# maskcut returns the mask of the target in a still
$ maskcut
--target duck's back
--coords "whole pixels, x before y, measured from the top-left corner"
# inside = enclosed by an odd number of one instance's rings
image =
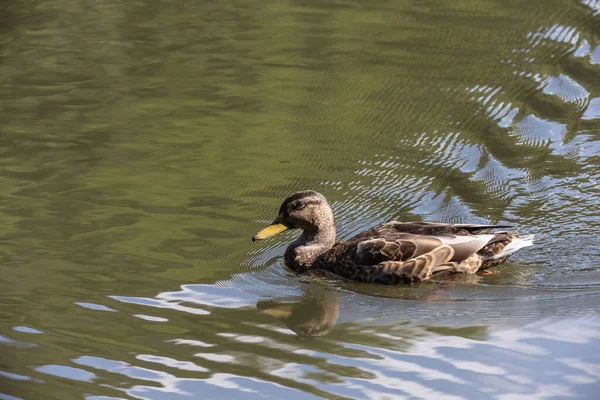
[[[499,225],[448,224],[421,222],[412,222],[404,223],[393,221],[369,229],[348,240],[336,242],[332,249],[322,255],[312,267],[330,270],[351,279],[366,281],[373,281],[373,275],[380,275],[383,269],[390,269],[394,262],[397,267],[408,262],[415,268],[423,270],[430,269],[429,274],[448,270],[460,266],[470,270],[456,272],[475,272],[483,266],[486,256],[493,256],[502,250],[515,236],[509,232],[486,233],[491,229],[508,227]],[[438,249],[451,247],[449,259],[445,259],[447,252]]]

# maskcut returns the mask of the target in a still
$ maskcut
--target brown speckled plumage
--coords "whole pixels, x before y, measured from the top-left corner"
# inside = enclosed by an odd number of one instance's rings
[[[532,237],[518,238],[515,233],[506,231],[489,233],[491,229],[508,227],[496,225],[449,224],[422,222],[403,223],[394,221],[378,225],[365,231],[346,241],[335,241],[336,232],[333,212],[325,197],[315,191],[302,191],[294,194],[282,203],[278,217],[270,227],[280,227],[275,233],[288,228],[300,228],[304,233],[291,243],[285,253],[285,264],[300,273],[310,269],[324,269],[355,281],[389,284],[408,283],[425,280],[442,273],[474,273],[502,263],[516,250],[532,244]],[[252,239],[257,240],[272,236],[263,232],[272,228],[266,228]]]

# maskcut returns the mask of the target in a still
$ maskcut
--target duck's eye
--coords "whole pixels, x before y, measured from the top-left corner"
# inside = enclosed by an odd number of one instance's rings
[[[306,207],[306,203],[302,201],[297,201],[299,202],[294,203],[292,207],[293,207],[294,210],[300,210]]]

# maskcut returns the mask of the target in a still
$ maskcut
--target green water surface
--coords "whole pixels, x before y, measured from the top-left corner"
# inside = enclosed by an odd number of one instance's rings
[[[428,399],[597,398],[600,385],[600,0],[463,1],[291,1],[9,0],[0,2],[0,399],[185,399],[424,398]],[[284,197],[303,189],[319,190],[332,202],[341,239],[388,219],[514,224],[520,233],[536,234],[536,245],[523,250],[489,276],[459,276],[449,280],[402,287],[356,284],[326,277],[297,277],[283,265],[282,255],[294,231],[257,245],[249,238],[274,218]]]

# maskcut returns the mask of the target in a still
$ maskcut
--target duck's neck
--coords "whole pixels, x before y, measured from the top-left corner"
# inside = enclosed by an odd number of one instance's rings
[[[303,231],[302,235],[292,242],[288,247],[285,254],[285,262],[289,267],[298,272],[303,272],[310,268],[317,259],[323,254],[332,248],[336,239],[336,233],[335,224],[332,217],[331,223],[321,225],[317,230]]]

